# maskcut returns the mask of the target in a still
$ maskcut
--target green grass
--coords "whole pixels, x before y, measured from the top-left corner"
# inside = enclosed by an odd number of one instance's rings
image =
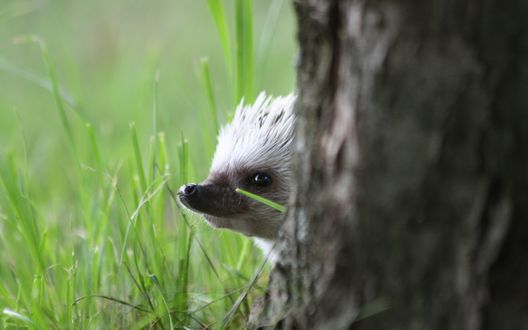
[[[250,101],[261,88],[275,95],[289,93],[293,87],[294,32],[291,9],[280,1],[267,2],[203,0],[136,2],[124,1],[55,1],[5,0],[0,5],[0,192],[0,328],[68,329],[147,328],[242,328],[251,306],[251,298],[263,292],[266,283],[263,257],[248,239],[231,232],[212,229],[199,217],[183,211],[176,200],[177,187],[188,182],[198,182],[206,176],[220,126],[229,118],[241,97]]]
[[[286,207],[285,206],[263,197],[244,190],[240,188],[236,188],[236,192],[248,197],[252,199],[268,206],[276,210],[281,212],[285,212],[286,211]]]

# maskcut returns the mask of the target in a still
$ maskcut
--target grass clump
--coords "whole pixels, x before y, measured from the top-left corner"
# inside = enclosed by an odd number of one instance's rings
[[[292,88],[293,70],[283,54],[293,57],[292,14],[288,11],[274,21],[292,37],[267,40],[268,68],[281,74],[256,79],[253,49],[261,49],[253,44],[253,25],[261,27],[278,7],[250,1],[166,2],[149,4],[124,1],[56,2],[27,2],[23,8],[9,0],[0,6],[0,40],[16,40],[0,48],[0,231],[0,328],[71,329],[90,328],[242,328],[249,312],[248,297],[263,291],[263,258],[246,238],[230,232],[210,229],[200,218],[184,212],[176,201],[176,188],[185,183],[198,181],[206,175],[220,125],[243,96],[250,101],[258,88],[277,93],[288,93]],[[204,22],[206,28],[186,33],[197,21]]]

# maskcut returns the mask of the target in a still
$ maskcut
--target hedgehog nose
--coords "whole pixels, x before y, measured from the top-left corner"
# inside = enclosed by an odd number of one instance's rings
[[[180,192],[184,194],[182,195],[188,196],[193,195],[197,190],[197,185],[195,184],[189,184],[187,185],[186,185],[180,189]]]

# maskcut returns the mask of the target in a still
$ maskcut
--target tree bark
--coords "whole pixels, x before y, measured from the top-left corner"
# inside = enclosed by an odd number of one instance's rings
[[[528,145],[528,0],[297,0],[296,5],[300,51],[298,71],[298,176],[287,221],[279,243],[281,258],[271,275],[268,298],[265,303],[253,311],[252,325],[305,329],[528,329]]]

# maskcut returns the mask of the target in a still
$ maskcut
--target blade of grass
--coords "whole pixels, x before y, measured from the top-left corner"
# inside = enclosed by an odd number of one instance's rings
[[[197,236],[194,236],[194,239],[197,243],[201,252],[206,259],[206,261],[213,272],[214,275],[218,282],[221,286],[224,292],[227,294],[227,290],[217,269],[207,251],[201,241]],[[177,200],[176,194],[168,183],[166,186],[172,199],[177,207],[184,222],[188,227],[192,229],[188,219],[181,207]],[[234,303],[234,300],[231,301]],[[230,295],[228,295],[231,299]]]
[[[159,151],[158,160],[160,175],[167,177],[170,175],[170,164],[168,156],[166,141],[165,133],[163,132],[158,133]]]
[[[229,80],[232,80],[232,65],[231,44],[229,34],[229,30],[225,12],[224,7],[222,4],[221,0],[208,0],[208,4],[210,11],[212,15],[218,32],[220,37],[220,41],[224,52],[225,61],[226,65],[226,69],[230,78]]]
[[[266,67],[267,61],[270,57],[269,54],[271,49],[271,45],[278,23],[282,8],[284,4],[284,0],[273,0],[271,3],[263,26],[266,27],[262,31],[258,43],[258,48],[256,53],[259,72],[258,74],[263,75],[266,71]]]
[[[102,164],[103,164],[100,151],[94,131],[93,127],[91,123],[86,123],[85,125],[88,132],[88,134],[92,149],[92,153],[94,157],[96,165],[97,170],[100,171],[101,176],[103,168]]]
[[[190,307],[189,292],[189,277],[190,269],[191,251],[192,245],[194,238],[194,231],[188,227],[186,253],[180,261],[180,265],[178,274],[177,279],[177,292],[174,297],[174,304],[176,307],[176,311],[189,311]],[[182,321],[183,325],[188,326],[188,318],[185,313]]]
[[[181,135],[181,141],[179,145],[178,156],[180,168],[179,169],[179,176],[182,182],[184,183],[188,183],[189,181],[190,174],[189,173],[189,157],[188,142],[184,137],[183,132]]]
[[[32,36],[31,41],[39,45],[41,52],[42,58],[44,62],[51,85],[52,91],[62,124],[68,136],[69,140],[73,147],[74,151],[75,151],[73,130],[68,119],[60,92],[54,68],[50,58],[49,52],[46,44],[44,40],[37,36]]]
[[[161,192],[163,187],[168,183],[164,180],[156,186],[157,182],[153,182],[153,187],[152,192],[148,189],[138,202],[136,209],[132,213],[129,218],[129,220],[124,239],[121,254],[121,259],[119,265],[123,264],[123,261],[129,236],[131,230],[135,225],[137,219],[141,210],[148,205],[152,198],[154,198],[157,194]],[[152,187],[149,187],[150,190]]]
[[[235,8],[236,14],[236,96],[235,103],[236,105],[243,97],[247,103],[252,103],[254,100],[254,62],[253,39],[253,10],[252,6],[253,0],[236,0],[236,4]]]
[[[239,257],[236,267],[236,271],[240,273],[242,266],[249,253],[250,248],[252,243],[250,240],[245,240],[243,244],[242,250]]]
[[[35,74],[20,67],[9,61],[4,58],[0,57],[0,70],[10,74],[16,77],[24,80],[34,84],[42,88],[47,91],[53,95],[54,91],[53,87],[50,81],[44,77]],[[74,99],[63,87],[59,87],[59,94],[62,100],[72,109],[78,113],[83,119],[86,118],[86,114],[80,106]]]
[[[128,263],[124,263],[125,267],[128,273],[134,284],[141,294],[145,299],[149,305],[151,309],[152,312],[155,308],[151,300],[147,290],[145,288],[143,284],[143,286],[141,285],[133,274]]]
[[[12,317],[21,321],[28,324],[29,325],[33,326],[33,322],[30,318],[26,316],[16,312],[8,308],[4,308],[3,310],[3,314],[9,317]]]
[[[127,302],[123,300],[108,296],[104,295],[90,295],[86,296],[80,297],[75,300],[73,304],[75,305],[79,303],[84,300],[94,298],[98,298],[106,300],[120,304],[134,309],[144,313],[150,313],[150,311],[145,309],[140,306],[135,305]]]
[[[0,184],[4,189],[7,200],[11,208],[12,216],[19,224],[19,230],[28,246],[31,254],[35,262],[38,266],[38,274],[42,274],[45,269],[45,264],[43,255],[43,251],[39,250],[41,239],[39,222],[36,218],[35,211],[29,196],[29,191],[21,190],[28,185],[24,183],[28,179],[21,174],[17,170],[16,162],[13,154],[9,154],[5,166],[0,167]]]
[[[147,183],[143,166],[142,159],[141,151],[139,145],[136,129],[135,123],[130,123],[130,127],[131,131],[133,146],[134,150],[134,154],[137,170],[137,174],[139,178],[140,182],[140,188],[142,192],[146,192],[147,188]]]
[[[266,205],[273,208],[278,211],[282,212],[286,212],[286,207],[280,204],[270,200],[258,195],[251,193],[240,188],[237,188],[236,191],[237,192],[256,201]]]
[[[163,291],[157,278],[155,275],[149,275],[149,277],[154,285],[154,286],[158,291],[161,300],[169,319],[169,323],[170,327],[169,329],[175,329],[173,322],[172,317],[169,306],[163,293]],[[164,326],[160,323],[162,327]],[[162,322],[161,320],[160,318],[160,322]]]
[[[157,136],[158,134],[157,119],[159,108],[159,78],[160,74],[158,69],[154,75],[153,94],[152,121],[151,149],[150,147],[149,177],[150,180],[154,180],[157,171],[156,171],[158,152],[158,141]]]
[[[262,274],[267,263],[267,259],[269,258],[270,254],[266,258],[262,263],[259,268],[256,272],[252,280],[246,288],[240,295],[236,302],[228,312],[225,318],[223,320],[220,329],[225,329],[229,324],[232,320],[235,315],[242,304],[247,299],[248,295],[251,290],[256,284],[258,280]]]
[[[213,121],[214,135],[215,137],[218,133],[220,128],[218,117],[217,108],[212,85],[209,67],[209,62],[207,58],[203,58],[201,61],[202,74],[202,78],[209,105],[210,111],[210,119]]]

